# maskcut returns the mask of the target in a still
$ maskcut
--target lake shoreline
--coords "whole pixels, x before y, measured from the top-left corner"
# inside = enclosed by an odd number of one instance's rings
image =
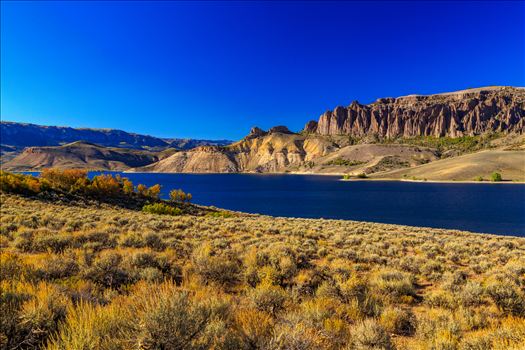
[[[317,173],[295,172],[268,173],[246,172],[223,173],[221,172],[144,172],[121,170],[86,170],[89,172],[111,173],[134,174],[160,174],[183,175],[247,175],[270,176],[295,175],[304,176],[316,176],[339,177],[347,175],[343,173]],[[468,184],[510,184],[525,185],[525,181],[508,180],[496,181],[456,180],[434,180],[428,179],[426,180],[412,179],[382,178],[372,177],[366,178],[353,178],[347,179],[341,178],[340,181],[358,182],[368,182],[372,181],[379,182],[396,182],[419,183]],[[13,173],[39,173],[43,170],[34,170],[32,171],[13,171]]]
[[[341,177],[347,174],[342,173],[317,173],[295,172],[266,173],[248,172],[235,172],[231,173],[213,172],[146,172],[112,171],[115,172],[121,172],[127,174],[163,174],[196,175],[249,175],[272,176],[292,175],[309,176],[318,176]],[[442,183],[475,184],[520,184],[525,185],[525,181],[504,180],[500,181],[487,181],[465,180],[419,180],[407,179],[385,178],[368,177],[362,179],[358,178],[344,179],[341,178],[342,181],[377,181],[400,182]]]

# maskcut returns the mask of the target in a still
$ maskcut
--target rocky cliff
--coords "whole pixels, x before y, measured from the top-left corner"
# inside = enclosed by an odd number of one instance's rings
[[[346,107],[338,106],[332,111],[328,111],[321,115],[318,121],[309,121],[303,130],[307,133],[326,135],[349,135],[357,137],[376,136],[384,138],[411,137],[415,136],[454,137],[479,135],[488,132],[525,133],[525,89],[508,87],[488,87],[427,96],[419,95],[413,95],[396,98],[381,98],[366,106],[355,101]]]

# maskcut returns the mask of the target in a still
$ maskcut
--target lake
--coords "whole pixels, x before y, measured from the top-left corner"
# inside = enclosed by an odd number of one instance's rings
[[[158,183],[162,185],[163,198],[167,198],[170,189],[179,188],[192,194],[194,203],[245,212],[290,217],[343,219],[441,228],[456,229],[505,235],[525,236],[525,184],[478,184],[375,181],[340,181],[340,176],[290,175],[213,174],[177,174],[123,173],[135,184],[142,183],[149,186]]]

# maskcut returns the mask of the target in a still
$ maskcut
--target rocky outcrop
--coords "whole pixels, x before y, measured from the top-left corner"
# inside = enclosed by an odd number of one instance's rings
[[[279,126],[265,131],[259,128],[252,128],[249,134],[239,142],[223,147],[216,147],[212,146],[200,147],[187,151],[178,152],[154,164],[138,169],[140,171],[169,172],[178,172],[189,173],[193,172],[206,173],[255,172],[283,172],[301,168],[307,162],[318,157],[324,156],[338,149],[337,145],[325,137],[319,136],[308,137],[290,132],[287,127]]]
[[[267,173],[299,172],[306,173],[355,173],[370,172],[366,169],[379,169],[384,157],[394,157],[400,166],[412,166],[438,159],[437,151],[422,147],[403,145],[371,145],[365,144],[351,145],[348,137],[328,136],[313,134],[294,134],[282,128],[272,128],[268,132],[254,128],[247,137],[236,143],[223,147],[206,146],[176,153],[155,163],[135,170],[139,171],[189,173],[223,173],[244,172]]]
[[[354,100],[348,107],[337,106],[333,111],[328,111],[321,115],[318,122],[312,121],[308,122],[303,131],[307,133],[316,133],[322,135],[349,135],[357,137],[374,136],[386,138],[411,137],[415,136],[454,137],[479,135],[488,132],[525,133],[525,89],[508,87],[491,87],[487,88],[472,89],[449,93],[424,96],[419,94],[396,98],[382,98],[366,106]]]

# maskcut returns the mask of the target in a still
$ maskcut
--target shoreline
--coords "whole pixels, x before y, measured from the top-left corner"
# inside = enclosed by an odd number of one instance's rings
[[[495,181],[497,182],[491,181],[487,181],[465,180],[421,180],[403,179],[381,178],[366,178],[364,179],[341,179],[341,181],[377,181],[402,182],[425,183],[432,183],[455,184],[512,184],[525,185],[525,181],[515,181],[511,180]]]
[[[218,172],[144,172],[120,170],[86,170],[89,172],[104,172],[111,173],[134,174],[165,174],[188,175],[247,175],[270,176],[292,175],[311,176],[341,177],[347,175],[343,173],[319,173],[297,172],[284,172],[268,173],[246,172],[234,172],[230,173]],[[434,180],[430,179],[424,180],[416,180],[405,178],[400,179],[394,178],[379,178],[371,176],[367,178],[354,178],[348,179],[340,178],[339,181],[348,181],[353,182],[362,181],[364,182],[369,181],[400,182],[429,183],[458,184],[510,184],[525,185],[525,180],[509,180],[495,181],[457,180]],[[39,173],[43,170],[25,170],[23,171],[9,171],[15,173]]]
[[[287,175],[321,176],[330,176],[334,177],[336,176],[341,177],[347,174],[342,173],[319,173],[297,172],[284,172],[268,173],[246,172],[234,172],[230,173],[216,172],[139,172],[115,171],[115,172],[143,174],[169,174],[192,175],[260,175],[264,176]],[[521,181],[509,180],[504,180],[495,182],[493,181],[459,180],[415,180],[409,179],[383,178],[370,177],[362,179],[358,178],[345,179],[341,178],[340,181],[378,181],[401,182],[410,182],[433,183],[461,183],[484,184],[525,184],[525,180]]]

